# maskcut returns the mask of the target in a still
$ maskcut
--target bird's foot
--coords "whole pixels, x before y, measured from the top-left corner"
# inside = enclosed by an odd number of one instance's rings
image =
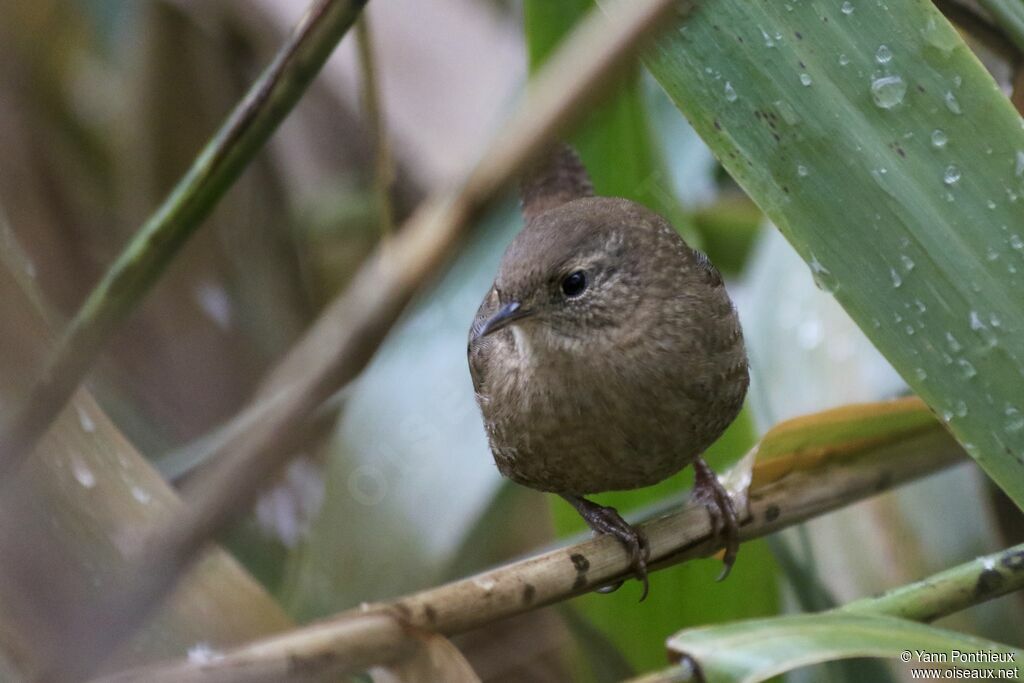
[[[739,525],[737,512],[730,496],[713,471],[703,459],[699,457],[693,462],[696,476],[694,490],[694,499],[703,503],[711,518],[713,534],[724,536],[725,550],[723,560],[724,568],[717,581],[724,580],[728,575],[737,557],[739,546]]]
[[[649,590],[647,563],[649,556],[649,547],[643,534],[626,522],[613,507],[603,506],[578,496],[562,495],[576,509],[591,529],[597,533],[613,535],[625,548],[630,556],[631,566],[637,579],[642,583],[643,589],[640,601],[645,599]],[[621,583],[603,588],[600,592],[613,592]]]

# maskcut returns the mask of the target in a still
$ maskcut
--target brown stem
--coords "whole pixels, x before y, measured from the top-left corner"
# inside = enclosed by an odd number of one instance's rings
[[[453,635],[575,596],[632,576],[631,557],[614,537],[602,536],[402,598],[345,612],[321,623],[237,648],[206,664],[174,663],[126,672],[102,679],[102,683],[163,682],[197,683],[298,679],[297,671],[308,676],[337,676],[400,658],[409,646],[409,631],[423,630]],[[963,451],[946,431],[936,424],[885,442],[870,444],[847,454],[838,449],[819,457],[809,466],[788,467],[780,475],[777,460],[755,466],[739,533],[743,541],[764,536],[942,469],[965,458]],[[703,502],[694,502],[677,511],[639,525],[649,541],[652,570],[709,555],[720,549]]]

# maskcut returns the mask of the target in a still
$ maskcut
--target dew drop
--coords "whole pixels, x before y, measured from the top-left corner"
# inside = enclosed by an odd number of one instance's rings
[[[96,427],[94,422],[88,413],[81,407],[76,407],[80,426],[84,432],[89,433],[95,432]]]
[[[956,33],[952,30],[943,22],[939,22],[933,17],[929,17],[921,33],[925,40],[933,47],[941,51],[944,55],[948,55],[955,48],[959,42]]]
[[[787,101],[781,100],[777,100],[772,103],[779,113],[779,114],[788,125],[793,126],[801,122],[801,118],[794,108]]]
[[[1024,239],[1022,239],[1020,235],[1014,233],[1009,239],[1009,243],[1011,247],[1015,250],[1020,251],[1024,250]]]
[[[851,15],[854,11],[854,7],[852,3],[846,0],[841,6],[841,12],[845,15]]]
[[[810,75],[806,73],[800,73],[799,79],[802,85],[806,87],[811,85],[813,81]]]
[[[1018,150],[1016,153],[1015,174],[1018,178],[1024,176],[1024,151]]]
[[[986,343],[983,349],[987,350],[995,347],[998,343],[994,333],[982,322],[978,313],[972,310],[969,315],[969,320],[971,329],[979,333]]]
[[[957,417],[962,418],[967,416],[968,412],[968,407],[965,401],[959,399],[954,406],[954,411]]]
[[[823,291],[830,293],[834,292],[837,288],[837,284],[834,277],[829,270],[822,265],[813,253],[809,263],[812,273],[812,277],[817,287]]]
[[[738,96],[736,92],[731,83],[727,81],[724,86],[724,93],[725,97],[728,102],[735,102]]]
[[[919,367],[915,369],[915,375],[918,380],[922,381],[926,380],[928,375],[924,368]]]
[[[948,141],[948,137],[944,131],[940,129],[935,129],[931,135],[931,143],[936,148],[941,148],[945,147]]]
[[[906,273],[910,273],[915,267],[915,262],[908,256],[904,254],[900,256],[900,259]]]
[[[151,493],[142,488],[134,485],[131,489],[131,494],[135,500],[144,505],[148,504],[152,499]]]
[[[950,332],[946,332],[945,337],[949,348],[952,353],[957,353],[962,350],[962,346],[956,338]]]
[[[907,87],[903,79],[897,75],[890,75],[877,78],[872,81],[870,89],[873,100],[876,106],[883,109],[890,109],[898,105],[903,101]]]
[[[847,66],[850,61],[848,56],[844,53],[839,55],[838,62],[840,66]]]
[[[967,359],[958,359],[957,364],[964,379],[970,379],[976,376],[977,372],[973,365]]]
[[[893,287],[898,289],[902,284],[902,279],[900,275],[895,268],[890,268],[890,275]]]
[[[232,302],[227,292],[222,286],[209,282],[205,282],[198,285],[194,291],[194,296],[202,311],[221,329],[226,330],[230,328],[233,316]]]
[[[805,177],[809,175],[809,171],[807,167],[801,164],[798,164],[797,169],[797,173],[799,177]]]
[[[1004,412],[1005,418],[1005,422],[1004,426],[1006,431],[1011,432],[1019,432],[1024,429],[1024,415],[1015,407],[1007,405]]]
[[[207,664],[221,658],[223,655],[211,647],[209,643],[204,641],[197,643],[188,649],[187,656],[189,663],[194,664]]]
[[[954,165],[948,165],[944,172],[943,181],[946,185],[954,185],[961,179],[961,171]]]
[[[961,114],[961,107],[955,95],[951,91],[947,91],[943,98],[946,106],[949,111],[956,115]]]
[[[892,60],[892,54],[890,49],[885,44],[881,44],[876,51],[875,56],[876,61],[880,64],[886,64]]]
[[[85,488],[92,489],[96,484],[96,478],[94,474],[82,458],[76,454],[71,455],[71,467],[72,473],[78,483]]]

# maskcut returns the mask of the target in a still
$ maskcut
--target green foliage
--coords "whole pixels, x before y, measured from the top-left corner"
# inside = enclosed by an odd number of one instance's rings
[[[1024,133],[1019,116],[956,32],[930,3],[912,0],[877,3],[755,3],[727,0],[700,4],[685,24],[667,32],[647,59],[649,68],[728,170],[777,225],[811,267],[819,284],[836,298],[916,392],[944,419],[971,455],[1017,504],[1024,507],[1024,419],[1020,388],[1024,370],[1024,308],[1018,295],[1024,266],[1021,193],[1024,189]]]
[[[756,683],[797,668],[836,659],[862,657],[898,658],[906,651],[922,651],[931,653],[976,652],[1014,654],[1019,661],[1024,652],[1001,644],[893,617],[830,613],[817,615],[794,615],[693,629],[676,634],[669,641],[669,648],[678,653],[685,653],[698,660],[708,683],[742,682]],[[968,668],[991,669],[994,665],[975,665]]]

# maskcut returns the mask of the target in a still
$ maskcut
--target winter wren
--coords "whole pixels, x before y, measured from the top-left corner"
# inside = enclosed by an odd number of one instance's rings
[[[521,185],[525,226],[504,253],[495,282],[485,297],[470,330],[468,355],[472,379],[495,461],[502,475],[528,487],[559,494],[575,507],[594,531],[612,534],[625,545],[646,593],[646,541],[612,509],[584,499],[586,494],[654,485],[692,463],[696,473],[695,493],[702,498],[726,538],[725,573],[731,567],[738,549],[736,513],[729,497],[701,455],[738,415],[748,387],[748,363],[737,315],[718,271],[701,252],[691,249],[664,218],[629,199],[595,197],[586,171],[571,148],[559,144]]]

